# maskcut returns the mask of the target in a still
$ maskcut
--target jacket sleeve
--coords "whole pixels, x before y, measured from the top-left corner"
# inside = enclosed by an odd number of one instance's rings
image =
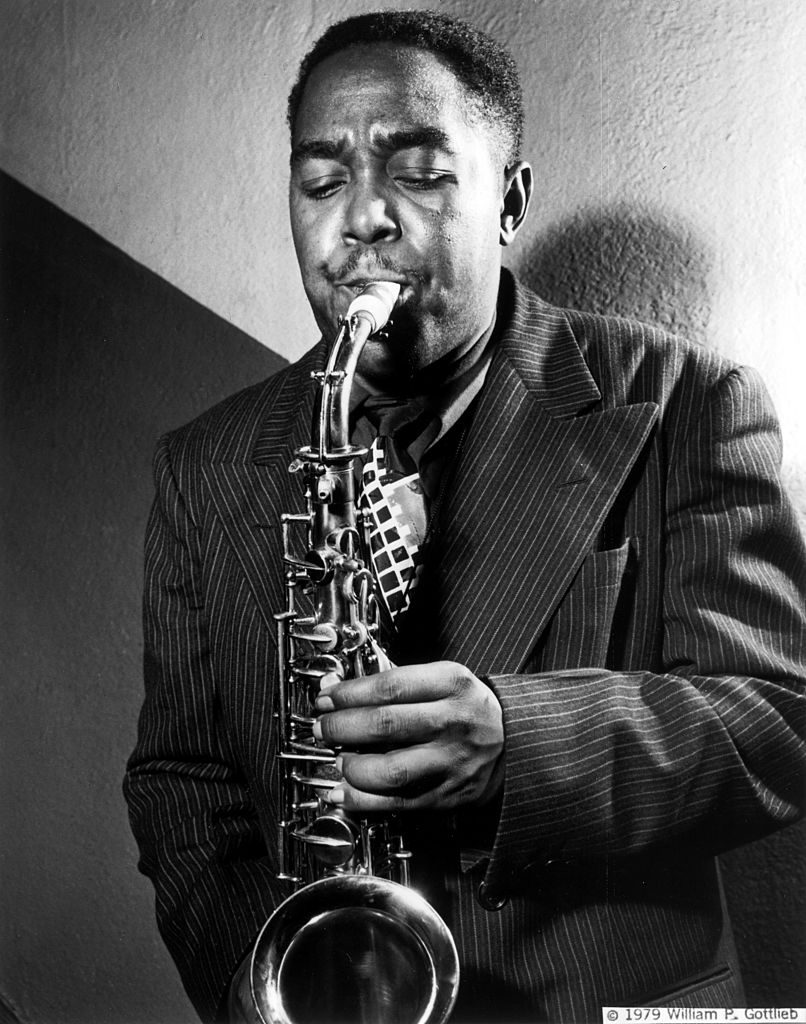
[[[671,843],[713,853],[757,838],[797,818],[804,798],[806,653],[806,555],[797,522],[779,484],[780,445],[776,421],[762,384],[752,371],[737,368],[714,385],[704,412],[670,456],[666,493],[664,564],[662,665],[628,673],[596,668],[490,678],[504,711],[506,777],[502,809],[485,881],[491,890],[515,887],[523,873],[542,865],[628,856]]]
[[[250,795],[220,727],[202,595],[198,533],[172,471],[168,442],[163,438],[155,458],[156,496],[147,528],[144,600],[144,695],[136,746],[128,763],[124,786],[132,828],[140,849],[139,868],[155,885],[158,926],[196,1009],[204,1020],[215,1019],[232,973],[280,897]]]

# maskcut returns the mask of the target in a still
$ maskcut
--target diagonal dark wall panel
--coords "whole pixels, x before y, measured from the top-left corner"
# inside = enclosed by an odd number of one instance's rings
[[[0,921],[0,991],[24,1022],[175,1022],[194,1019],[154,930],[150,884],[138,874],[119,784],[131,745],[140,701],[140,611],[142,534],[152,494],[150,463],[156,438],[237,389],[277,371],[284,361],[10,178],[2,176],[2,430],[3,604],[2,817],[0,873],[4,880]]]

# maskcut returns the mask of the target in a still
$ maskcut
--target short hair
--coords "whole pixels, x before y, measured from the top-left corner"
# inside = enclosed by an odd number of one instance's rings
[[[462,20],[431,11],[411,10],[373,12],[348,18],[329,27],[302,60],[295,83],[289,95],[287,117],[292,136],[305,86],[312,71],[328,57],[356,45],[379,43],[390,43],[424,49],[443,58],[459,81],[476,101],[483,117],[492,129],[500,133],[504,142],[504,157],[508,164],[520,158],[524,119],[522,94],[517,65],[509,52],[487,34]]]

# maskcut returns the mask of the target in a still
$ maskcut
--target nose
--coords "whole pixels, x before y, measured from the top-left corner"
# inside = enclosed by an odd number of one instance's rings
[[[396,210],[391,200],[373,179],[353,181],[344,215],[343,236],[346,244],[376,244],[382,242],[393,241],[400,237],[400,226]]]

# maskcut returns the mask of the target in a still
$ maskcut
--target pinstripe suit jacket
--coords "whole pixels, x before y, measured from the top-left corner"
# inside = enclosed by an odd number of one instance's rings
[[[503,276],[499,318],[506,326],[466,436],[404,653],[407,660],[456,659],[489,681],[504,708],[506,779],[501,808],[442,822],[437,898],[454,931],[464,974],[457,1020],[598,1020],[601,1004],[731,1005],[741,998],[713,855],[795,819],[802,792],[806,561],[801,537],[777,480],[779,444],[774,416],[754,373],[639,324],[554,309]],[[201,1016],[212,1018],[238,962],[281,894],[274,879],[278,787],[274,754],[275,648],[272,614],[283,607],[278,513],[303,509],[299,484],[286,470],[295,448],[308,440],[312,397],[309,374],[325,357],[321,344],[294,366],[232,398],[160,443],[156,458],[157,495],[148,528],[145,603],[145,701],[125,787],[144,872],[156,883],[159,926]],[[482,879],[489,902],[509,898],[500,910],[485,909],[476,896]]]

